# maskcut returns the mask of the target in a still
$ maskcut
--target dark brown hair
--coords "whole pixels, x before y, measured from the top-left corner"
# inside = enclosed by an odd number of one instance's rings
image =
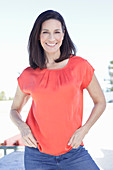
[[[35,22],[29,37],[28,48],[29,56],[29,60],[30,66],[34,69],[36,69],[38,67],[41,69],[46,68],[46,63],[45,65],[46,57],[44,53],[43,47],[42,47],[39,39],[42,25],[43,22],[50,19],[55,19],[61,22],[62,28],[64,33],[65,30],[64,39],[60,48],[61,53],[60,57],[56,60],[55,61],[55,62],[59,62],[64,60],[65,59],[69,58],[71,54],[76,55],[76,50],[75,46],[72,41],[69,35],[66,27],[65,22],[63,18],[58,12],[51,10],[47,10],[39,15]]]

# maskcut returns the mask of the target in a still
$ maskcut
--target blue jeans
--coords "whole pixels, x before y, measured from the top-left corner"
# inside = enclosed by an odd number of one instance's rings
[[[41,153],[38,149],[38,148],[25,147],[25,153],[24,158],[25,170],[99,170],[99,169],[96,164],[91,157],[87,151],[83,146],[80,146],[76,149],[72,149],[68,152],[64,154],[57,156],[47,154],[43,153]]]

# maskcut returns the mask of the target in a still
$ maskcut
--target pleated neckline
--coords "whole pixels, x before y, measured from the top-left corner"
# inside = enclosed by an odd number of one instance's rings
[[[68,60],[67,64],[63,67],[59,68],[52,69],[46,68],[45,68],[42,70],[49,71],[54,71],[52,72],[57,71],[58,71],[66,69],[69,65],[70,64],[71,56]]]

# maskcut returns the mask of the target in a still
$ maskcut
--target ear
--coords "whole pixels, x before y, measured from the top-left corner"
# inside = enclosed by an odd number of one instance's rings
[[[63,31],[63,34],[65,34],[65,28]]]

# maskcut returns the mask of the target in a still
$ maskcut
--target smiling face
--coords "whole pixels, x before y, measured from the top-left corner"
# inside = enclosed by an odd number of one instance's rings
[[[59,55],[60,51],[60,46],[62,45],[62,41],[63,41],[64,34],[61,23],[60,22],[60,21],[53,19],[49,19],[42,23],[42,26],[40,36],[40,42],[43,48],[46,55],[55,54],[56,56],[57,52]]]

